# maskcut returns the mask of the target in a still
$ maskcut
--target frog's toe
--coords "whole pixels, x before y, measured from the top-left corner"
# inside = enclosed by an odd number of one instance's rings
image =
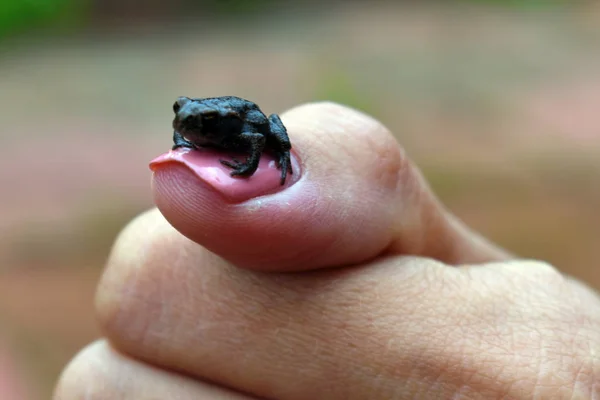
[[[230,161],[224,160],[220,160],[221,164],[222,164],[233,169],[239,169],[239,168],[244,165],[239,161],[236,159],[234,158]]]
[[[290,158],[289,154],[285,154],[279,157],[279,167],[286,170],[287,172],[291,174],[292,172],[291,158]]]
[[[220,160],[221,163],[226,166],[233,169],[230,176],[247,176],[252,174],[253,172],[251,168],[247,163],[243,163],[237,160],[233,159],[232,161]]]
[[[292,170],[291,161],[289,154],[281,154],[278,161],[278,166],[281,170],[281,174],[280,183],[282,185],[284,185],[288,174],[292,174]]]
[[[194,149],[194,146],[191,144],[186,142],[182,142],[180,143],[174,143],[171,149],[171,150],[175,150],[181,148],[185,148]]]

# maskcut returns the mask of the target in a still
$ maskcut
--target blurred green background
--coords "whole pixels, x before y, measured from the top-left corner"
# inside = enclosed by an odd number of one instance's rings
[[[48,399],[59,372],[81,347],[98,337],[91,304],[96,283],[116,233],[135,215],[151,206],[148,161],[170,147],[171,104],[178,95],[202,97],[232,94],[253,100],[274,113],[307,101],[332,100],[356,107],[382,120],[397,136],[449,209],[476,229],[521,256],[545,260],[600,289],[600,275],[597,260],[600,231],[600,2],[501,1],[401,2],[320,1],[306,2],[266,1],[4,0],[0,1],[0,273],[0,372],[14,370],[9,380],[23,382],[27,392],[12,396],[0,393],[0,399]]]

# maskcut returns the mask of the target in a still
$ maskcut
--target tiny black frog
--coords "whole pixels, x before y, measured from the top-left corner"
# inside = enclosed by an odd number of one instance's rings
[[[244,163],[233,158],[232,161],[220,160],[222,164],[233,169],[232,176],[239,176],[248,177],[255,173],[264,150],[269,150],[274,153],[281,173],[280,184],[284,184],[288,173],[293,173],[290,158],[291,144],[288,137],[286,129],[278,115],[272,114],[267,118],[255,103],[238,97],[230,96],[195,99],[184,97],[179,97],[173,106],[175,117],[173,121],[174,132],[173,137],[174,144],[173,149],[184,147],[195,149],[202,147],[211,147],[226,150],[245,152],[250,154]]]

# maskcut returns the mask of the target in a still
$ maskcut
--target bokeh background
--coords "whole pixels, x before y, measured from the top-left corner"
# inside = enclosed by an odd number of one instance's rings
[[[0,399],[49,399],[60,370],[81,347],[98,337],[92,306],[93,292],[115,235],[135,215],[151,206],[149,160],[171,146],[171,104],[178,95],[202,97],[232,94],[251,99],[270,112],[279,112],[306,101],[331,100],[353,106],[377,117],[390,128],[418,164],[448,208],[473,227],[521,256],[545,260],[600,289],[600,267],[597,261],[600,233],[600,2],[547,1],[337,2],[158,0],[0,0]],[[22,392],[9,395],[20,383]]]

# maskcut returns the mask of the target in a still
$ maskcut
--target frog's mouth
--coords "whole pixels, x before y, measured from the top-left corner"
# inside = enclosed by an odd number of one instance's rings
[[[175,129],[186,141],[197,147],[204,147],[209,146],[215,141],[214,135],[205,132],[198,126],[190,128],[188,125],[182,124],[178,124]]]

